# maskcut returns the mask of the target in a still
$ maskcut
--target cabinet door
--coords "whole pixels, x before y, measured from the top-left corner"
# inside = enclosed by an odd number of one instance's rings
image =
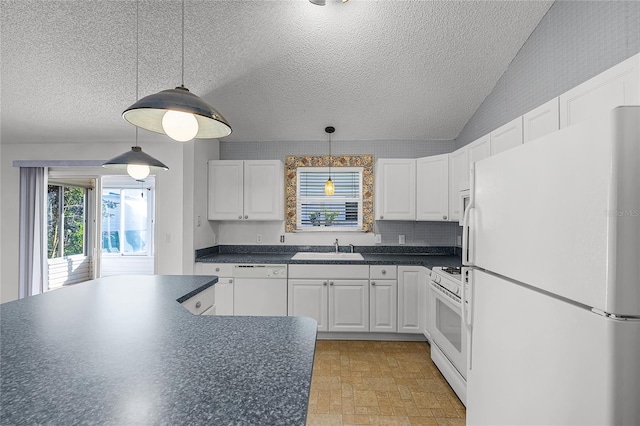
[[[490,133],[491,156],[493,156],[522,144],[523,142],[523,118],[520,116]]]
[[[368,280],[329,280],[329,331],[360,332],[365,332],[369,331],[369,284]]]
[[[216,315],[234,315],[234,279],[231,277],[219,277],[219,281],[214,285],[215,293]]]
[[[284,202],[284,170],[282,161],[272,160],[266,161],[245,161],[244,168],[244,220],[283,220]]]
[[[379,159],[376,164],[376,220],[416,220],[416,159]]]
[[[381,280],[373,279],[370,283],[370,332],[397,332],[397,280]]]
[[[301,280],[290,280],[288,282],[288,316],[305,316],[315,319],[318,323],[318,331],[328,331],[327,319],[328,309],[328,282],[325,280],[309,279]]]
[[[417,220],[432,221],[447,221],[449,214],[449,154],[444,154],[421,158],[417,159],[417,190],[416,203],[417,207],[416,216]]]
[[[486,135],[468,145],[467,150],[467,155],[468,163],[467,168],[465,172],[465,177],[466,181],[461,186],[468,190],[470,186],[469,183],[470,169],[472,165],[476,162],[486,158],[490,157],[491,153],[490,146],[490,135]]]
[[[523,116],[523,121],[524,143],[526,143],[555,131],[559,130],[560,126],[559,119],[559,98],[555,98],[550,101],[534,109]]]
[[[243,161],[213,160],[209,162],[208,185],[208,220],[241,220],[243,217],[243,183],[244,178],[243,167]]]
[[[398,333],[414,333],[418,334],[423,332],[421,325],[421,310],[425,308],[420,297],[420,287],[426,278],[426,274],[423,267],[418,267],[398,266]]]
[[[461,185],[466,179],[467,181],[469,172],[467,170],[468,163],[467,158],[467,147],[464,147],[453,152],[449,156],[449,221],[459,221],[462,215],[459,200],[459,193]]]
[[[640,53],[628,59],[568,91],[560,96],[560,127],[563,128],[576,123],[581,122],[612,108],[623,105],[640,105]]]

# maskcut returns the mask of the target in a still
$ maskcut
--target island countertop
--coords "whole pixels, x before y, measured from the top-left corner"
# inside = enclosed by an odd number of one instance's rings
[[[294,317],[250,317],[194,316],[177,302],[215,283],[218,278],[209,276],[130,276],[104,278],[0,305],[1,372],[0,379],[1,424],[89,424],[112,425],[147,424],[195,425],[214,424],[305,424],[314,353],[317,324],[313,319]]]

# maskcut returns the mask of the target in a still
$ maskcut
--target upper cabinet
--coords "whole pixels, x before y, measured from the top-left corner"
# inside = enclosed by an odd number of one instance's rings
[[[284,214],[284,167],[282,162],[278,160],[259,160],[245,161],[223,160],[211,160],[209,164],[208,187],[208,220],[254,220],[258,221],[283,220]]]
[[[523,118],[524,142],[526,143],[555,131],[559,130],[560,126],[559,119],[559,98],[555,98],[550,101],[538,107],[524,115]]]
[[[376,161],[375,176],[376,195],[375,198],[375,220],[416,220],[416,159],[380,159]]]
[[[493,131],[490,134],[490,146],[491,156],[515,147],[521,145],[523,142],[523,118],[521,116],[517,118]]]
[[[561,128],[583,121],[596,114],[621,105],[640,105],[640,53],[609,69],[572,89],[560,96],[560,124]]]
[[[449,221],[459,221],[461,214],[461,208],[458,200],[461,187],[468,181],[468,166],[467,151],[466,146],[450,154],[449,155]]]
[[[491,156],[491,151],[490,142],[491,140],[490,135],[485,135],[485,136],[467,145],[467,166],[465,176],[466,184],[463,184],[461,189],[469,189],[469,176],[471,165],[478,161]]]
[[[447,221],[449,213],[449,154],[443,154],[416,159],[417,171],[416,219],[420,221]]]

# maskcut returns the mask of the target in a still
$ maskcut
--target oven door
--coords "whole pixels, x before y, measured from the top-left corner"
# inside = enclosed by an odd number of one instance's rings
[[[463,323],[461,315],[461,304],[451,299],[448,295],[444,294],[442,290],[436,283],[430,282],[431,300],[430,318],[432,331],[431,336],[433,340],[459,373],[466,379],[467,373],[466,367],[467,335],[466,328]]]

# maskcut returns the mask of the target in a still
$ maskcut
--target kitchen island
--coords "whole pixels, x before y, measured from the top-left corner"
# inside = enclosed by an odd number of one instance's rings
[[[217,424],[305,424],[315,345],[317,323],[313,319],[294,317],[243,317],[195,316],[181,306],[180,302],[214,284],[218,277],[206,276],[131,276],[103,278],[20,300],[0,305],[1,380],[0,395],[0,424],[89,424],[110,425],[151,424],[192,425]]]

